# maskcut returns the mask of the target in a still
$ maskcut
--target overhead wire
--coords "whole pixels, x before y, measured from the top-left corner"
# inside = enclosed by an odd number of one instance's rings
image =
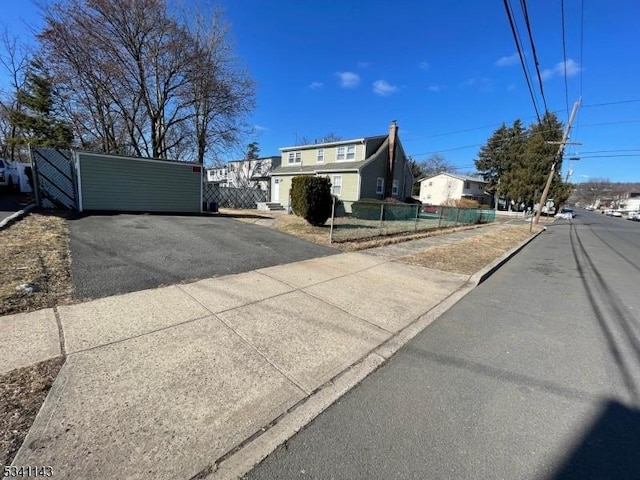
[[[535,68],[537,75],[539,86],[542,99],[545,110],[545,115],[548,111],[548,108],[544,91],[543,83],[541,74],[540,70],[540,66],[538,58],[534,40],[531,26],[529,18],[527,5],[526,0],[520,0],[521,6],[523,13],[525,21],[525,25],[527,30],[533,56]]]
[[[564,0],[561,0],[561,15],[562,37],[563,59],[563,70],[565,93],[565,99],[566,107],[567,119],[569,119],[569,99],[568,90],[567,67],[566,42],[565,17]]]
[[[518,53],[525,77],[526,82],[527,84],[538,122],[541,123],[540,115],[536,99],[529,76],[525,59],[519,39],[519,35],[516,29],[511,7],[509,0],[503,0],[505,8]]]

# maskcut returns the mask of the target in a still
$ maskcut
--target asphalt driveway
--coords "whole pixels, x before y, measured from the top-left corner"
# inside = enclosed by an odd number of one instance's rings
[[[0,222],[22,208],[21,207],[18,195],[14,193],[9,191],[9,189],[4,187],[0,187]]]
[[[236,273],[338,253],[336,249],[313,244],[267,228],[238,221],[231,218],[122,214],[89,216],[69,221],[73,281],[76,299],[97,298],[205,278]]]

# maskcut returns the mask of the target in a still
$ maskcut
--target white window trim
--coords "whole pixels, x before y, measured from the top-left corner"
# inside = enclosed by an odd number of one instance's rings
[[[317,163],[324,163],[324,150],[325,149],[321,148],[317,150],[317,152],[316,159]]]
[[[295,152],[289,152],[288,155],[288,164],[290,165],[301,164],[301,154],[300,150]]]
[[[342,175],[332,175],[331,178],[331,182],[332,186],[331,187],[331,191],[332,195],[339,197],[343,196],[342,195]],[[335,179],[339,177],[339,181],[340,193],[335,193],[335,188],[336,184]]]
[[[349,145],[342,145],[337,147],[336,150],[336,162],[345,162],[356,161],[356,146],[355,144],[351,144]],[[342,147],[344,150],[344,157],[343,159],[339,159],[339,152]],[[353,158],[348,158],[350,148],[354,149],[353,150]]]
[[[399,188],[399,184],[398,180],[393,180],[392,183],[392,195],[397,195],[398,193]]]
[[[376,194],[384,194],[384,178],[382,177],[377,177],[376,186]]]

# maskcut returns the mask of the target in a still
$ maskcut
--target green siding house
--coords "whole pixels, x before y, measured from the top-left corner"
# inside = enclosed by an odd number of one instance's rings
[[[381,199],[392,197],[401,200],[410,197],[414,180],[406,155],[398,135],[398,127],[395,121],[390,125],[388,134],[341,141],[281,148],[282,158],[280,166],[272,171],[271,180],[271,203],[289,207],[290,198],[291,180],[294,176],[303,175],[326,176],[331,180],[332,192],[343,202],[346,212],[351,212],[351,204],[355,201],[366,198]]]

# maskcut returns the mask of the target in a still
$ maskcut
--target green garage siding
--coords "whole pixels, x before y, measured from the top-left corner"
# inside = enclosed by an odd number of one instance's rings
[[[95,154],[78,153],[81,198],[83,210],[141,211],[146,212],[167,212],[186,213],[201,212],[201,173],[199,165],[175,162],[110,156]]]

